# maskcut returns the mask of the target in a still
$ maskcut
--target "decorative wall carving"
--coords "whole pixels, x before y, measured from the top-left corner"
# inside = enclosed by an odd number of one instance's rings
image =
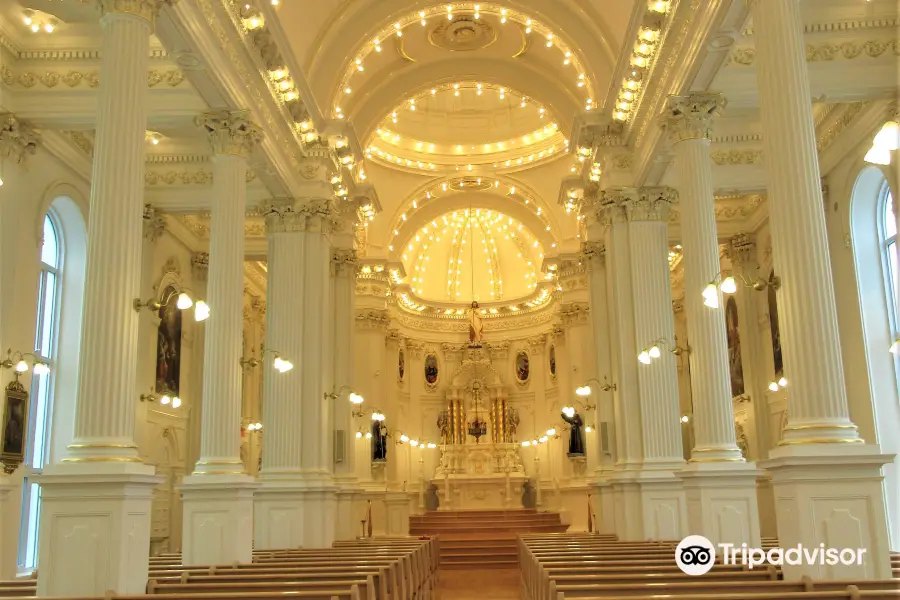
[[[238,111],[220,110],[207,112],[195,118],[194,123],[206,133],[214,154],[248,156],[252,151],[262,140],[262,133],[259,127],[249,120],[249,111],[243,110]]]
[[[590,308],[588,303],[576,302],[561,304],[559,312],[563,326],[567,327],[578,324],[583,324],[588,322]]]
[[[0,79],[7,86],[15,87],[32,88],[39,84],[47,88],[53,88],[61,84],[74,89],[82,86],[90,88],[99,88],[99,70],[62,72],[56,71],[46,71],[42,73],[37,73],[26,71],[16,73],[6,66],[2,66],[0,70]],[[183,72],[177,69],[162,71],[151,69],[147,77],[148,87],[152,88],[162,83],[174,88],[182,84],[185,80]]]
[[[760,164],[763,159],[763,152],[760,150],[748,150],[730,149],[732,150],[716,151],[711,153],[711,157],[715,164],[722,166],[747,165]]]
[[[671,96],[667,102],[667,109],[664,115],[664,126],[673,143],[691,139],[712,139],[712,120],[726,105],[725,97],[721,94],[713,93],[696,93],[683,96]]]
[[[22,162],[26,156],[35,154],[40,142],[40,135],[27,124],[10,113],[0,114],[0,152],[5,156],[12,158],[17,162]]]
[[[808,62],[829,61],[840,59],[852,60],[860,57],[877,58],[886,53],[892,52],[895,56],[900,56],[900,40],[894,39],[889,40],[847,41],[838,43],[830,42],[806,45],[806,58]],[[754,64],[755,58],[755,49],[751,47],[739,47],[733,49],[730,55],[729,63],[744,66],[750,66]]]
[[[150,204],[145,204],[143,214],[143,237],[152,243],[158,240],[165,230],[165,221]]]

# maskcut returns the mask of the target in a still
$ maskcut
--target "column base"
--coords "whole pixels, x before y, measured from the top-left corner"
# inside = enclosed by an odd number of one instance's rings
[[[387,536],[409,536],[410,511],[410,495],[407,493],[393,493],[389,492],[385,494],[385,501],[387,515],[385,531]]]
[[[298,475],[294,476],[276,475],[259,477],[259,486],[254,496],[254,549],[319,548],[330,547],[334,541],[336,513],[336,489],[330,477]]]
[[[620,470],[611,478],[614,491],[616,519],[616,533],[621,540],[680,540],[687,535],[688,528],[685,491],[681,480],[673,470],[640,469],[640,470]]]
[[[683,481],[686,497],[689,534],[704,536],[714,544],[729,543],[740,547],[742,543],[758,549],[761,545],[756,479],[763,473],[753,463],[739,462],[691,462],[678,474]]]
[[[770,451],[768,459],[759,464],[771,473],[780,548],[794,548],[801,544],[805,549],[836,548],[865,549],[862,564],[783,565],[785,579],[797,580],[806,575],[814,579],[891,579],[887,522],[883,489],[882,467],[893,460],[893,455],[883,455],[877,445],[833,443],[781,446]]]
[[[8,475],[0,475],[0,580],[10,580],[16,576],[17,566],[17,557],[14,550],[18,546],[13,540],[18,540],[18,529],[15,528],[17,523],[11,515],[10,501],[11,497],[10,492],[21,489],[22,478],[14,478]]]
[[[142,594],[146,591],[150,539],[151,507],[154,490],[162,481],[151,465],[124,462],[83,462],[47,466],[36,480],[41,486],[40,544],[38,562],[39,577],[37,596],[104,596],[109,591],[118,594]]]
[[[335,540],[352,540],[357,538],[359,529],[358,524],[360,518],[356,518],[356,512],[354,508],[355,499],[363,492],[356,476],[335,477],[333,482],[337,485],[336,498]]]
[[[253,538],[253,495],[258,486],[253,477],[243,474],[227,475],[193,475],[185,477],[179,489],[182,495],[183,517],[182,564],[193,565],[247,563],[252,562]]]

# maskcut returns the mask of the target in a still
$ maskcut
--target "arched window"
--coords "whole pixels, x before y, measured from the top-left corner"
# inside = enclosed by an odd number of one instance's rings
[[[60,311],[59,304],[63,255],[61,240],[52,213],[48,212],[44,219],[40,269],[38,280],[34,354],[50,366],[50,373],[33,375],[31,385],[29,428],[29,438],[32,442],[25,457],[30,476],[39,474],[49,458],[51,419],[53,408],[54,376],[56,369],[56,352]],[[19,566],[23,569],[34,569],[37,565],[37,538],[41,499],[39,486],[27,476],[24,481],[22,509],[23,515],[19,549]]]
[[[898,293],[900,293],[900,265],[898,265],[897,244],[897,222],[894,210],[893,199],[888,182],[884,181],[879,192],[878,227],[883,269],[885,280],[885,288],[891,331],[895,339],[900,331],[900,323],[898,323]],[[896,365],[900,368],[900,353]]]

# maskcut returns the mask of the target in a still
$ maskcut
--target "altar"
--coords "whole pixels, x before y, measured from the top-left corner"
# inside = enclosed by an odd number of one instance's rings
[[[498,372],[493,368],[486,352],[479,346],[471,346],[467,351],[445,394],[447,407],[438,418],[438,426],[441,432],[440,463],[431,481],[439,494],[439,510],[494,509],[521,508],[527,479],[520,454],[520,445],[516,440],[516,431],[519,421],[517,409],[510,405],[506,388]]]

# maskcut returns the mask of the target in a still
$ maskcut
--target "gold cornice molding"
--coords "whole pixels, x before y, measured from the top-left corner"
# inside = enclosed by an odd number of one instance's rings
[[[765,194],[733,194],[731,195],[715,195],[715,215],[717,221],[727,221],[743,219],[754,213],[766,200]],[[675,223],[680,220],[680,212],[673,210],[670,215],[670,222]]]
[[[900,39],[887,39],[877,40],[873,39],[860,42],[851,40],[839,42],[806,43],[806,58],[807,62],[833,61],[837,59],[853,60],[861,57],[878,58],[887,53],[892,52],[896,56],[900,56]],[[724,65],[751,66],[755,63],[755,48],[751,46],[740,46],[732,49]]]
[[[181,170],[174,169],[172,170],[145,170],[145,186],[149,187],[162,186],[172,186],[211,185],[213,181],[213,175],[210,169],[201,168],[190,170],[185,169]],[[244,180],[249,183],[255,180],[257,176],[256,172],[252,169],[248,169]]]
[[[850,103],[830,126],[821,133],[817,132],[817,150],[820,153],[827,149],[865,108],[872,104],[868,101]],[[833,109],[830,114],[834,113]]]
[[[50,89],[62,85],[72,89],[81,87],[98,88],[100,81],[99,69],[71,70],[65,72],[53,70],[38,72],[26,69],[16,70],[4,65],[0,69],[0,80],[9,87],[33,88],[40,84],[45,88]],[[185,82],[184,73],[178,69],[170,69],[166,70],[150,69],[147,75],[147,84],[150,89],[162,83],[174,88]]]
[[[99,6],[101,13],[104,17],[111,14],[127,14],[141,18],[153,25],[160,10],[165,6],[171,6],[179,0],[81,0],[82,5],[91,3]]]
[[[895,17],[893,18],[876,18],[843,20],[824,23],[805,23],[803,27],[805,34],[831,33],[842,33],[872,29],[876,29],[885,28],[895,30],[900,26],[900,18]],[[746,36],[753,36],[753,31],[752,26],[747,28],[741,33]]]
[[[754,149],[748,150],[730,149],[726,150],[714,151],[710,153],[711,158],[716,165],[723,166],[748,165],[760,164],[763,160],[763,154],[762,150]]]

